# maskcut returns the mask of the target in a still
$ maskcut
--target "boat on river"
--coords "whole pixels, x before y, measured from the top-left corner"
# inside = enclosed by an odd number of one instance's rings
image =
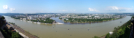
[[[40,24],[40,22],[37,22],[37,24]]]

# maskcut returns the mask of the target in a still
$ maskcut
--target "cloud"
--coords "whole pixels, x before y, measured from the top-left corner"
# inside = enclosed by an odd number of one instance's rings
[[[69,11],[67,10],[58,10],[61,11]]]
[[[98,10],[90,8],[89,9],[88,7],[89,11],[93,11],[98,12]]]
[[[110,7],[114,10],[119,10],[119,8],[115,6]]]
[[[10,11],[14,11],[16,9],[14,8],[9,8]]]
[[[3,5],[3,9],[8,9],[6,10],[14,11],[16,9],[14,8],[9,8],[8,5]]]
[[[75,10],[69,10],[72,12],[77,11]]]
[[[7,5],[3,5],[3,9],[8,9],[8,6]]]
[[[64,11],[68,11],[66,10],[61,10]]]
[[[75,11],[77,10],[72,10]]]
[[[131,10],[131,8],[120,7],[114,6],[110,6],[105,10],[112,11],[124,11]]]

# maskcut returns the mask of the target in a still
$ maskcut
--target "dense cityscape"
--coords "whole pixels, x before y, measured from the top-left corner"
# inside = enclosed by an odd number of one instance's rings
[[[24,14],[22,15],[12,15],[11,17],[16,19],[20,19],[22,22],[22,20],[25,21],[31,21],[29,22],[33,21],[32,22],[40,24],[41,23],[48,23],[52,24],[56,23],[56,21],[50,18],[53,17],[59,17],[59,19],[65,22],[76,23],[86,23],[97,22],[101,22],[106,21],[113,20],[125,17],[125,15],[121,15],[109,14]]]

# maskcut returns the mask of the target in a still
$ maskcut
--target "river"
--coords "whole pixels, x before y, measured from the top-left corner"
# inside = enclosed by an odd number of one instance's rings
[[[114,30],[114,27],[117,27],[122,25],[126,22],[131,19],[131,16],[127,16],[121,19],[119,19],[111,21],[99,23],[87,24],[37,24],[24,21],[19,21],[21,20],[14,19],[8,16],[3,16],[6,18],[7,22],[13,22],[14,23],[23,29],[34,35],[35,35],[41,38],[91,38],[95,36],[102,36],[108,33],[109,32]],[[121,23],[119,22],[122,21]]]

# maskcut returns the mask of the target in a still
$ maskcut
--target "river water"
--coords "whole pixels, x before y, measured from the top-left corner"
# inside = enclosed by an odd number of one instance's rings
[[[102,36],[108,33],[109,32],[114,30],[114,27],[117,27],[122,25],[129,20],[130,20],[131,16],[127,16],[121,19],[119,19],[111,21],[99,23],[87,24],[60,24],[62,25],[58,24],[37,24],[29,22],[17,20],[18,19],[14,19],[8,16],[4,16],[8,22],[13,22],[14,23],[23,29],[34,35],[35,35],[41,38],[91,38],[95,36]],[[121,24],[120,22],[121,20]]]

